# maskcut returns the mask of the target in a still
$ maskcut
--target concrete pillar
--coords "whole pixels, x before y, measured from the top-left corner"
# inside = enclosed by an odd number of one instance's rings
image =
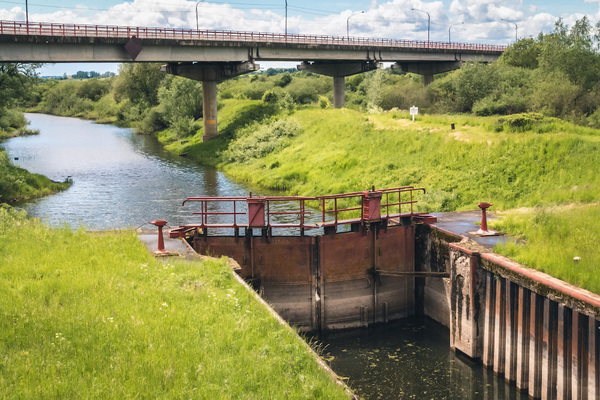
[[[541,399],[556,399],[556,384],[557,380],[556,375],[556,333],[557,327],[556,322],[557,304],[548,298],[544,298],[542,341],[542,390]]]
[[[312,63],[304,62],[296,67],[300,70],[333,77],[334,83],[334,108],[340,108],[345,105],[345,77],[361,73],[370,71],[378,67],[378,63],[374,61],[320,61]]]
[[[423,76],[423,80],[424,86],[428,86],[430,84],[434,81],[434,75],[432,74],[426,74],[424,75]]]
[[[512,382],[516,381],[517,359],[517,330],[516,311],[518,302],[516,285],[513,283],[507,280],[506,285],[506,320],[505,367],[505,381]]]
[[[203,122],[204,130],[203,141],[210,140],[218,135],[217,120],[217,83],[224,80],[247,73],[259,70],[260,66],[250,61],[246,62],[222,62],[190,63],[173,63],[162,66],[161,71],[171,74],[203,82]]]
[[[570,368],[570,348],[568,347],[570,331],[571,310],[562,304],[558,304],[557,320],[557,393],[556,400],[566,400],[570,398],[570,379],[571,375]]]
[[[485,302],[484,329],[483,352],[482,363],[489,368],[493,365],[494,343],[494,311],[495,287],[492,273],[485,271]]]
[[[572,313],[571,360],[571,398],[574,400],[581,400],[582,396],[582,365],[586,360],[583,359],[582,342],[584,342],[581,328],[584,317],[578,311],[573,311]]]
[[[506,329],[505,325],[506,319],[505,311],[506,303],[506,292],[505,288],[506,282],[506,278],[498,277],[495,282],[496,288],[495,316],[494,329],[494,361],[493,372],[499,375],[503,375],[505,368],[505,350],[504,352]]]
[[[533,398],[540,398],[542,390],[542,370],[541,365],[542,353],[541,349],[542,337],[543,307],[543,302],[542,297],[531,291],[530,306],[530,327],[529,338],[530,342],[529,349],[529,365],[530,369],[528,391],[529,396]]]
[[[595,399],[600,396],[599,385],[599,356],[598,352],[600,349],[599,345],[600,343],[600,325],[596,319],[592,317],[589,317],[588,328],[588,366],[587,370],[588,376],[587,381],[588,395],[588,399]]]
[[[217,124],[217,81],[202,81],[203,99],[203,125],[204,133],[202,138],[203,142],[210,140],[218,135]]]
[[[334,108],[342,108],[345,104],[345,76],[334,76],[333,78],[334,88],[333,92]]]
[[[529,315],[530,311],[530,302],[531,292],[520,285],[518,291],[517,331],[517,369],[516,382],[519,389],[524,391],[527,390],[529,382],[529,325],[530,319]]]

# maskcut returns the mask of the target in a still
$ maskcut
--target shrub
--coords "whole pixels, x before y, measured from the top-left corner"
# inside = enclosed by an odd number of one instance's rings
[[[276,92],[272,90],[269,90],[265,92],[262,98],[262,101],[269,104],[275,104],[278,102],[279,98]]]
[[[239,132],[239,138],[231,142],[228,148],[223,155],[226,162],[245,162],[252,159],[263,157],[272,152],[283,147],[286,140],[299,134],[302,130],[300,123],[295,120],[277,120],[267,125],[261,125],[255,124],[250,126]]]

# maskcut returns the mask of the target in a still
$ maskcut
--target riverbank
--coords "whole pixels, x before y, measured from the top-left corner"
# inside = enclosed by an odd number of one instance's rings
[[[204,261],[195,268],[178,261],[163,263],[151,257],[133,232],[105,232],[89,233],[82,230],[53,229],[3,206],[0,210],[0,240],[3,256],[0,260],[0,300],[3,305],[0,315],[0,347],[3,357],[0,361],[0,392],[18,397],[35,398],[109,397],[114,398],[150,397],[171,398],[348,398],[346,394],[317,363],[293,331],[283,328],[251,294],[235,281],[225,261]]]

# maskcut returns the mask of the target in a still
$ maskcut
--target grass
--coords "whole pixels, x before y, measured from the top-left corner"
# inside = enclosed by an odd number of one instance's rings
[[[597,204],[550,208],[538,208],[523,210],[511,211],[501,218],[490,222],[493,229],[501,231],[521,239],[520,243],[511,243],[496,246],[495,251],[523,264],[596,293],[600,293],[600,278],[597,265],[600,258],[600,230],[597,225],[600,220],[600,210]],[[579,257],[580,261],[574,261],[574,257]]]
[[[426,187],[428,193],[419,199],[420,211],[451,211],[475,208],[479,201],[490,201],[498,209],[595,201],[600,195],[600,177],[595,170],[600,154],[600,137],[597,131],[587,130],[583,135],[571,125],[564,122],[564,129],[546,133],[497,131],[497,118],[462,116],[422,116],[414,123],[395,113],[367,114],[347,109],[342,110],[307,108],[298,110],[292,115],[279,115],[280,119],[291,120],[302,125],[301,133],[288,140],[283,149],[243,162],[223,162],[224,149],[235,147],[237,138],[221,138],[219,142],[184,146],[181,151],[200,161],[210,159],[235,179],[294,194],[319,194],[363,190],[371,186],[386,187],[409,185]],[[244,144],[248,144],[249,138],[244,136]],[[455,122],[456,130],[449,128]]]
[[[53,229],[3,206],[0,210],[0,376],[0,398],[204,398],[208,399],[347,398],[346,394],[317,363],[293,331],[280,325],[256,299],[233,278],[224,261],[208,261],[196,266],[185,262],[160,262],[151,257],[133,232],[86,233],[68,228]]]

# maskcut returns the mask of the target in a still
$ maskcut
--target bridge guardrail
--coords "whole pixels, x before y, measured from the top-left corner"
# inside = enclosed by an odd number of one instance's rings
[[[315,45],[368,46],[413,49],[459,50],[499,52],[503,52],[507,46],[501,45],[418,41],[378,38],[296,34],[287,34],[241,31],[219,31],[172,28],[162,28],[73,24],[14,21],[0,21],[0,35],[33,35],[66,37],[130,38],[134,36],[140,39],[200,40],[209,41],[234,41],[254,43],[305,44]]]

